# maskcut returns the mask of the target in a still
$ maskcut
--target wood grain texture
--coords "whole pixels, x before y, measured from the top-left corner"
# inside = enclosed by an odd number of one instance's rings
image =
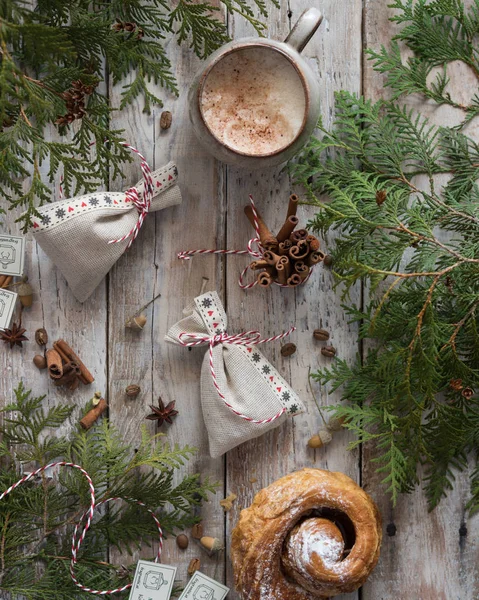
[[[160,396],[166,402],[175,400],[179,415],[171,426],[164,425],[161,429],[169,443],[196,447],[199,451],[184,470],[177,472],[177,479],[187,472],[199,473],[223,487],[224,472],[223,459],[209,459],[207,437],[200,406],[199,376],[205,349],[189,350],[164,343],[167,328],[183,317],[182,311],[200,292],[203,276],[221,293],[222,276],[222,260],[211,257],[185,262],[177,260],[177,252],[190,248],[223,246],[224,212],[221,171],[215,160],[202,150],[189,125],[187,93],[191,79],[201,63],[185,45],[180,47],[175,40],[169,40],[167,49],[177,77],[180,93],[178,99],[159,88],[153,92],[164,100],[164,109],[172,112],[172,127],[165,131],[160,131],[159,122],[162,109],[156,107],[150,116],[142,112],[141,101],[127,108],[112,122],[112,127],[125,129],[124,138],[144,153],[152,168],[158,168],[172,160],[177,162],[183,205],[150,214],[131,250],[118,261],[109,276],[109,384],[110,418],[128,442],[133,444],[140,439],[140,428],[143,423],[153,434],[157,425],[144,419]],[[187,580],[187,567],[192,557],[200,557],[203,573],[223,581],[224,562],[221,554],[211,557],[192,539],[186,551],[178,550],[173,536],[165,542],[163,560],[178,567],[177,578],[184,585]],[[224,539],[223,513],[218,503],[222,496],[219,492],[201,511],[207,535]],[[162,296],[144,312],[149,320],[142,332],[125,329],[125,320],[160,292]],[[113,183],[117,190],[135,183],[140,176],[139,161],[135,160],[125,171],[125,181]],[[124,391],[128,384],[139,384],[142,390],[136,400],[127,398]],[[120,85],[111,90],[112,104],[119,104],[121,89]],[[146,547],[143,556],[151,556],[151,551]]]
[[[366,446],[363,451],[363,486],[376,500],[383,516],[385,527],[381,558],[377,568],[363,589],[363,597],[372,600],[387,598],[419,598],[423,600],[473,600],[479,597],[479,579],[477,573],[477,565],[479,561],[479,517],[467,518],[465,506],[470,496],[468,472],[457,475],[454,490],[448,491],[448,495],[433,512],[428,513],[424,492],[418,488],[412,495],[402,495],[394,509],[380,484],[382,477],[375,473],[375,466],[370,462],[374,455],[374,448]],[[381,0],[366,0],[365,9],[365,46],[377,49],[383,44],[388,46],[396,28],[389,20],[394,11]],[[405,98],[408,107],[418,109],[436,124],[456,125],[462,116],[458,110],[448,107],[441,107],[418,96]],[[461,65],[454,65],[450,72],[451,76],[450,91],[454,98],[470,97],[473,90],[477,89],[477,79]],[[374,71],[370,62],[364,59],[364,94],[373,100],[388,96],[383,77]],[[478,139],[476,119],[469,128],[469,133]],[[416,177],[416,185],[427,184]]]
[[[308,414],[299,415],[263,436],[249,442],[230,452],[227,458],[227,493],[234,492],[238,497],[233,510],[227,514],[227,540],[241,510],[250,504],[255,493],[279,478],[295,470],[309,466],[341,471],[360,481],[358,454],[346,452],[348,437],[346,431],[336,434],[331,444],[322,450],[316,451],[307,448],[306,442],[321,426],[322,422],[308,386],[308,366],[313,371],[329,363],[320,353],[321,343],[312,339],[313,330],[322,326],[332,333],[330,342],[337,348],[338,356],[352,360],[357,350],[357,330],[348,325],[337,296],[331,289],[332,279],[330,271],[319,265],[308,283],[296,290],[273,287],[266,290],[255,288],[245,293],[239,289],[237,282],[239,272],[246,264],[246,257],[229,257],[227,264],[227,309],[231,333],[258,328],[264,336],[272,336],[295,325],[298,329],[290,338],[297,346],[297,352],[287,359],[280,356],[280,343],[265,344],[261,350],[287,379],[308,407]],[[320,3],[325,16],[322,25],[302,53],[321,82],[321,111],[326,125],[331,124],[335,90],[342,89],[359,92],[361,77],[361,0],[345,3],[329,0]],[[253,172],[227,167],[227,195],[228,209],[227,236],[228,248],[242,249],[254,233],[243,213],[243,206],[248,203],[248,194],[252,193],[267,225],[278,230],[285,219],[289,196],[294,188],[286,171],[280,168]],[[309,5],[305,0],[296,0],[289,7],[282,3],[281,11],[272,11],[268,23],[268,36],[283,40],[300,15]],[[234,18],[231,24],[232,35],[236,38],[252,34],[244,22]],[[313,384],[322,405],[337,402],[340,395],[329,395]],[[314,212],[302,206],[298,212],[301,227]],[[228,562],[227,586],[234,587],[233,576]],[[359,596],[355,593],[337,597],[350,600]],[[231,600],[240,598],[235,592],[230,592]],[[354,299],[360,299],[357,291]]]

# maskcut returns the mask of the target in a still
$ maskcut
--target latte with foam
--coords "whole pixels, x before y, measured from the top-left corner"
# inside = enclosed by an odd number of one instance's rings
[[[271,154],[281,151],[292,143],[301,131],[305,117],[306,105],[306,96],[303,83],[296,69],[282,53],[265,47],[247,47],[230,53],[213,66],[206,78],[200,94],[200,106],[204,121],[211,132],[221,143],[239,153],[258,156]]]

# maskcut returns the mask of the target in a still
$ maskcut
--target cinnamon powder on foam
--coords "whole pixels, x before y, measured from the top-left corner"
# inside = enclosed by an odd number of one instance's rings
[[[246,154],[261,155],[278,151],[288,146],[295,138],[301,129],[304,117],[306,102],[302,82],[294,67],[282,54],[268,49],[248,48],[230,53],[213,67],[204,84],[201,97],[202,113],[206,123],[211,131],[219,140],[235,150]]]

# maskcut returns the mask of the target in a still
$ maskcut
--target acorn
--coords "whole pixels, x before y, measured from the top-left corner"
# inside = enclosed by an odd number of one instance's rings
[[[327,425],[327,429],[331,431],[339,431],[342,429],[343,425],[345,422],[345,417],[333,417],[328,421]]]
[[[317,434],[311,437],[307,444],[309,448],[318,449],[330,443],[332,439],[331,432],[326,429],[321,429]]]
[[[126,387],[125,392],[128,397],[132,398],[136,398],[139,394],[141,390],[140,386],[136,385],[130,385]]]
[[[40,370],[46,369],[47,365],[46,359],[44,355],[35,355],[33,359],[33,362],[36,367]]]
[[[224,549],[224,547],[219,539],[207,536],[203,536],[200,540],[200,544],[210,553],[213,553]]]
[[[176,537],[176,541],[177,545],[180,549],[185,550],[187,549],[189,544],[189,540],[187,536],[185,534],[181,534]]]
[[[142,314],[138,315],[138,316],[128,319],[125,325],[126,327],[127,328],[140,331],[143,330],[145,325],[147,321],[147,319],[146,315]]]
[[[33,289],[28,282],[28,277],[24,276],[22,282],[18,285],[17,292],[21,303],[23,307],[27,308],[32,306],[33,300]]]

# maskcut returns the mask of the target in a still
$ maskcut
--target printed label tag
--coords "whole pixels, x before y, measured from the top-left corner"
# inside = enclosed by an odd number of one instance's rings
[[[196,571],[182,593],[178,600],[223,600],[229,592],[229,588],[221,584],[200,572]]]
[[[25,248],[25,238],[18,236],[11,236],[3,234],[0,234],[0,274],[16,276],[23,276]]]
[[[17,293],[13,292],[9,290],[0,288],[0,329],[9,329],[11,319],[13,314],[16,301],[17,297]]]
[[[129,600],[169,600],[171,595],[177,569],[173,567],[143,560],[139,560],[137,566],[129,598]]]

